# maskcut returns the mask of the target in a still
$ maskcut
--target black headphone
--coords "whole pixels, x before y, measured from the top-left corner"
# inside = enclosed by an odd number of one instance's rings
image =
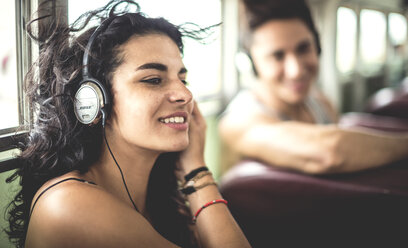
[[[92,45],[96,37],[101,33],[104,28],[102,27],[108,26],[112,20],[106,19],[96,29],[90,37],[84,52],[83,58],[82,79],[79,84],[79,88],[75,94],[74,105],[74,112],[79,122],[88,125],[93,125],[98,123],[102,117],[102,123],[104,126],[107,116],[106,108],[110,103],[110,99],[109,94],[101,82],[94,78],[92,76],[89,72],[89,68],[88,63],[90,50],[92,49]]]

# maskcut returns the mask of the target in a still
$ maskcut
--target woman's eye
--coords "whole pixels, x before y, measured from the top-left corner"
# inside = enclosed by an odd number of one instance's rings
[[[142,82],[152,84],[159,84],[163,81],[162,80],[161,78],[151,78],[149,79],[144,79],[140,81]]]
[[[189,83],[185,80],[181,80],[181,82],[185,85],[189,85]]]

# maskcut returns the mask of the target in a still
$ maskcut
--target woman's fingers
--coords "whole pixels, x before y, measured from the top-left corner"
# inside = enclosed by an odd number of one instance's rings
[[[192,116],[197,125],[198,125],[204,128],[206,127],[206,123],[204,118],[201,112],[198,107],[198,105],[196,101],[194,101],[194,106],[192,114]]]
[[[196,102],[194,102],[194,107],[192,113],[190,122],[189,135],[189,146],[181,153],[180,160],[181,166],[185,171],[189,171],[193,169],[198,166],[198,167],[203,166],[204,162],[205,133],[206,125],[205,120],[200,111],[198,107]]]

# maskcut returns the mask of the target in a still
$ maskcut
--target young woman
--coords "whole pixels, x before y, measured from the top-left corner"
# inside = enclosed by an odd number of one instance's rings
[[[230,104],[220,122],[219,128],[222,139],[235,154],[256,159],[272,165],[312,174],[353,172],[377,167],[408,157],[408,135],[392,136],[372,132],[344,130],[336,126],[337,114],[326,97],[314,85],[318,75],[320,47],[319,38],[309,8],[304,0],[270,1],[256,1],[244,0],[244,4],[248,20],[248,31],[243,35],[245,47],[252,60],[257,80],[253,85],[253,89],[240,92]],[[371,154],[366,156],[361,154]]]
[[[34,109],[36,118],[20,157],[21,167],[10,180],[20,178],[22,188],[11,204],[9,215],[10,228],[9,237],[20,247],[239,247],[249,247],[248,242],[230,214],[225,201],[220,194],[212,177],[205,165],[203,154],[205,131],[205,121],[186,86],[186,70],[182,61],[182,36],[198,37],[198,32],[188,32],[160,18],[148,18],[139,12],[139,6],[132,1],[125,0],[121,1],[115,0],[100,9],[85,14],[71,28],[55,20],[55,9],[51,9],[51,15],[36,19],[28,25],[32,37],[37,31],[30,28],[33,24],[51,19],[46,27],[40,26],[36,39],[40,44],[40,57],[26,78],[27,94]],[[82,31],[91,18],[100,20],[99,26],[87,30],[78,36],[74,36],[78,31]],[[123,4],[137,7],[135,12],[123,11]]]

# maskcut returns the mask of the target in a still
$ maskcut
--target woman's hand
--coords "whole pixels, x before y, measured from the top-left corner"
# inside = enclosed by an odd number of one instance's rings
[[[189,146],[185,150],[181,152],[180,156],[179,167],[182,171],[183,175],[199,167],[205,166],[204,157],[204,150],[206,134],[206,124],[205,120],[200,111],[196,102],[194,100],[194,105],[192,113],[189,119]]]

